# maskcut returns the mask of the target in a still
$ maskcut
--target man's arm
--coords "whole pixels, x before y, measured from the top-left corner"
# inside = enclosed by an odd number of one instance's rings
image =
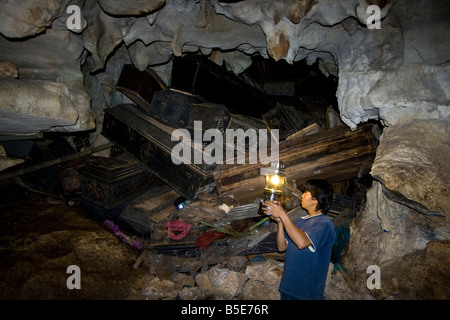
[[[304,249],[308,247],[312,244],[310,240],[304,231],[300,230],[292,221],[289,217],[284,211],[285,210],[281,209],[285,213],[280,216],[282,221],[284,228],[292,241],[294,242],[299,249]]]
[[[277,246],[280,251],[284,251],[287,247],[286,240],[284,234],[284,230],[288,234],[291,240],[296,244],[299,249],[303,249],[308,247],[312,244],[306,233],[301,230],[294,224],[280,204],[272,202],[265,202],[263,207],[263,211],[267,214],[269,214],[273,220],[277,221],[278,227],[276,237]],[[284,250],[280,250],[280,248],[284,248]]]
[[[285,235],[284,227],[282,221],[281,223],[281,219],[277,224],[276,242],[278,251],[282,252],[286,251],[287,247],[287,241]]]

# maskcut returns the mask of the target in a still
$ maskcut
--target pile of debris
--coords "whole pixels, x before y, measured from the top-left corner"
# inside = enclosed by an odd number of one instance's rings
[[[240,129],[244,132],[249,129],[261,130],[269,140],[275,128],[279,133],[279,158],[286,166],[288,192],[285,199],[285,207],[289,210],[299,206],[300,193],[295,186],[313,178],[324,178],[332,183],[356,178],[368,173],[375,155],[376,141],[371,125],[362,126],[353,132],[343,125],[334,111],[329,107],[327,118],[328,128],[314,124],[306,126],[299,111],[294,108],[277,103],[273,107],[268,103],[264,93],[212,62],[200,56],[187,56],[174,59],[170,88],[150,69],[141,72],[131,65],[125,65],[116,87],[136,104],[122,104],[105,110],[102,134],[132,158],[143,164],[160,183],[153,183],[145,193],[136,192],[136,197],[116,214],[122,221],[151,238],[150,251],[171,255],[197,257],[212,243],[229,244],[232,239],[237,243],[227,257],[251,252],[258,253],[277,251],[272,238],[269,246],[263,241],[274,232],[273,225],[258,214],[258,204],[264,189],[264,176],[260,175],[261,162],[251,163],[246,152],[252,148],[250,138],[244,134],[232,141],[233,161],[211,162],[205,161],[202,152],[212,142],[204,137],[206,129],[214,129],[221,133],[220,139],[225,139],[227,130]],[[355,202],[348,198],[351,212],[355,209]],[[243,164],[238,158],[243,148],[245,155]],[[185,135],[173,135],[177,130]]]

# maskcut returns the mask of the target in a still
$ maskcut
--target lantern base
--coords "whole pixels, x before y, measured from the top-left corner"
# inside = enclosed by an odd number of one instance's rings
[[[272,202],[275,201],[280,201],[281,195],[277,193],[267,192],[264,195],[264,199],[261,199],[260,202],[258,212],[258,214],[265,216],[269,216],[261,209],[266,206],[263,205],[264,201],[268,201]]]

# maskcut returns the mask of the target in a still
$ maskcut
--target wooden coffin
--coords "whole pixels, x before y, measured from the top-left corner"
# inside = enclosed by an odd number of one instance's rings
[[[148,114],[162,123],[175,128],[182,128],[188,125],[191,112],[194,104],[200,101],[190,94],[181,91],[170,89],[165,90],[162,90],[155,93],[151,104],[147,109]]]
[[[153,98],[154,94],[159,91],[163,90],[167,88],[165,84],[155,72],[149,68],[143,71],[141,71],[132,65],[128,64],[123,66],[123,68],[117,83],[116,88],[123,93],[134,102],[145,110],[149,109]]]
[[[58,169],[61,180],[62,186],[65,193],[70,194],[79,192],[81,187],[80,176],[78,170],[85,166],[89,161],[89,157],[83,157],[76,159],[72,160],[63,165]]]
[[[208,58],[196,55],[187,55],[180,57],[174,57],[173,63],[170,87],[193,93],[212,103],[224,104],[230,112],[240,114],[247,115],[260,118],[262,113],[266,112],[270,109],[264,92],[260,91],[231,72],[209,60]]]
[[[96,204],[109,209],[117,207],[130,200],[140,195],[149,189],[156,177],[143,165],[135,159],[124,154],[120,156],[108,158],[98,157],[93,160],[78,170],[80,177],[81,193],[82,197]]]
[[[282,140],[300,130],[304,127],[304,122],[299,111],[293,106],[286,106],[281,104],[277,104],[277,106],[273,108],[268,112],[262,115],[262,117],[270,129],[279,129],[279,139]]]
[[[286,169],[286,174],[288,181],[295,179],[298,186],[313,178],[327,179],[330,183],[356,178],[369,173],[375,156],[377,140],[372,132],[372,125],[368,124],[360,126],[357,130],[353,131],[344,126],[322,131],[312,135],[283,141],[279,145],[279,159],[285,163]],[[260,169],[265,166],[261,164],[238,164],[235,160],[234,164],[224,164],[217,167],[214,176],[217,188],[222,198],[233,198],[240,202],[251,201],[258,197],[262,197],[265,183],[265,179],[260,173]]]
[[[127,104],[122,104],[105,110],[102,134],[108,139],[146,166],[159,178],[174,189],[177,192],[188,199],[195,199],[198,191],[207,186],[212,182],[212,176],[215,165],[209,165],[203,162],[200,164],[193,164],[196,150],[192,148],[192,164],[184,163],[176,164],[172,161],[171,154],[172,150],[180,141],[171,141],[171,133],[176,129],[163,124],[148,115],[135,105]]]
[[[224,133],[230,119],[230,115],[225,105],[203,102],[195,96],[175,89],[169,89],[156,92],[150,107],[147,112],[150,116],[162,123],[175,128],[186,128],[193,134],[196,121],[201,121],[202,125],[202,132],[211,129],[217,129]]]
[[[209,129],[217,129],[223,134],[228,126],[231,116],[225,106],[221,104],[216,104],[204,102],[205,103],[194,104],[190,112],[188,124],[186,128],[191,132],[193,132],[195,125],[195,121],[202,121],[202,132],[203,132]]]
[[[226,129],[233,130],[242,129],[245,133],[249,130],[255,130],[258,134],[262,134],[261,129],[265,129],[267,134],[268,141],[270,141],[270,134],[263,120],[256,118],[248,116],[244,116],[239,114],[231,114],[228,124]],[[240,143],[244,144],[246,152],[249,150],[249,143],[250,143],[249,139],[244,136],[237,136],[235,141],[226,141],[224,142],[227,148],[234,148],[236,151],[236,145]]]
[[[144,234],[151,234],[155,229],[157,224],[166,219],[172,214],[177,211],[176,207],[174,204],[176,200],[181,196],[165,184],[155,186],[137,198],[130,202],[129,206],[120,214],[120,219],[130,225],[138,232]]]

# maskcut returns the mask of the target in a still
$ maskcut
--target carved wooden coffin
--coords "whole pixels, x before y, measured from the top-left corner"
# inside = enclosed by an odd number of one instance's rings
[[[149,190],[156,177],[143,165],[135,159],[124,154],[120,156],[108,158],[98,157],[93,160],[78,170],[80,177],[81,193],[82,197],[96,204],[109,209],[117,207]]]
[[[147,167],[157,176],[181,195],[189,199],[195,199],[199,190],[209,185],[212,181],[212,176],[214,165],[209,165],[202,161],[200,164],[195,164],[194,160],[198,151],[192,149],[191,164],[185,163],[175,164],[171,157],[173,148],[181,142],[177,141],[171,141],[171,134],[176,129],[163,124],[148,115],[135,105],[127,104],[123,104],[111,108],[105,109],[105,113],[102,131],[104,136],[136,159],[143,163]]]
[[[223,104],[203,103],[193,104],[189,117],[189,120],[186,128],[191,132],[194,130],[196,121],[202,121],[202,130],[203,132],[209,129],[217,129],[223,134],[227,128],[231,117],[227,109]]]
[[[195,97],[187,93],[178,90],[166,89],[155,93],[151,104],[146,110],[148,114],[156,119],[160,122],[176,128],[182,128],[188,126],[190,114],[194,104],[200,102]]]

